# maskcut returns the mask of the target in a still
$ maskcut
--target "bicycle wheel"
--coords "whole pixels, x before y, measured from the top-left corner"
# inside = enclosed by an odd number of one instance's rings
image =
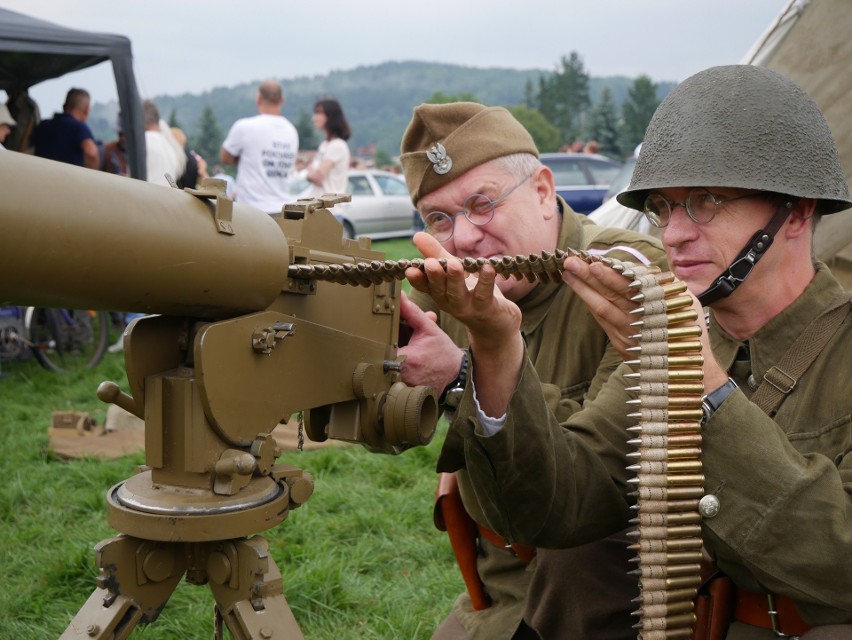
[[[60,373],[71,373],[88,368],[94,368],[103,358],[108,344],[110,320],[107,312],[102,311],[61,309],[28,307],[25,316],[25,328],[34,355],[41,365],[47,369]]]

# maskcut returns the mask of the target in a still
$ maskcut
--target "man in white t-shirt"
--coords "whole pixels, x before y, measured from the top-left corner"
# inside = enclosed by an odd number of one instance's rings
[[[289,191],[291,179],[295,172],[295,165],[299,144],[298,132],[291,122],[280,114],[284,101],[281,84],[273,80],[266,80],[260,84],[257,97],[258,115],[237,120],[231,128],[220,150],[220,159],[223,163],[237,166],[236,189],[235,200],[269,213],[281,212],[282,205],[293,198]]]

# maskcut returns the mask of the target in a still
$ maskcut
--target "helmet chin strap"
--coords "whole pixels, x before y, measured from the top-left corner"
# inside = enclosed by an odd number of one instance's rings
[[[696,297],[703,306],[708,306],[730,295],[750,274],[758,262],[772,244],[775,235],[791,213],[796,201],[792,200],[787,200],[778,207],[773,217],[765,228],[757,231],[728,267],[707,289]]]

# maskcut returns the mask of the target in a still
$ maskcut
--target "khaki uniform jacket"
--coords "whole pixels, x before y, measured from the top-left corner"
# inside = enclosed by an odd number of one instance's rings
[[[540,284],[518,304],[523,313],[522,330],[528,354],[539,379],[539,391],[551,416],[557,421],[563,421],[580,409],[586,399],[594,397],[622,360],[582,301],[563,283]],[[568,549],[551,553],[569,558],[575,580],[569,585],[560,587],[561,601],[548,615],[571,616],[574,621],[573,633],[559,637],[589,637],[585,630],[606,623],[618,613],[629,623],[629,601],[637,592],[634,584],[624,577],[629,568],[625,542],[619,538],[617,543],[602,541],[581,553]],[[457,602],[454,611],[471,638],[510,638],[522,615],[532,571],[509,552],[482,541],[483,555],[479,564],[480,575],[492,600],[492,607],[482,612],[473,612],[466,592]],[[665,268],[665,255],[658,240],[642,234],[597,226],[585,217],[575,213],[560,199],[564,214],[559,243],[560,248],[584,249],[624,261],[640,262],[635,252],[654,264]],[[465,449],[463,439],[450,430],[439,458],[437,471],[458,471],[459,485],[466,508],[477,521],[487,524],[465,474]],[[606,556],[614,549],[624,557],[617,574],[597,591],[592,586],[601,576],[592,555]],[[465,327],[447,314],[439,313],[439,325],[461,347],[468,345]],[[589,604],[571,612],[566,606],[565,600],[577,601],[572,589],[585,594],[609,595],[606,606],[593,606],[594,597],[585,599]],[[422,308],[439,312],[434,303],[427,295],[413,291],[411,299]],[[541,554],[537,561],[542,571],[552,563]],[[616,582],[621,582],[623,597],[612,597]],[[595,635],[599,638],[621,636]],[[537,601],[546,599],[542,593]]]
[[[798,335],[842,293],[841,287],[823,264],[802,296],[745,342],[736,342],[710,320],[713,350],[722,365],[728,367],[739,387],[704,425],[702,451],[706,493],[716,494],[722,504],[718,515],[701,523],[705,548],[738,585],[751,591],[772,592],[793,598],[803,618],[812,625],[852,623],[852,323],[849,315],[772,419],[750,401],[749,378],[760,381],[768,368],[779,361]],[[528,361],[511,401],[504,429],[490,437],[483,437],[468,388],[451,428],[465,442],[466,466],[489,525],[512,540],[550,547],[579,545],[624,528],[630,516],[627,477],[627,420],[626,364],[611,377],[595,399],[561,425],[548,410],[534,366]],[[736,623],[727,637],[758,639],[775,637],[772,632]],[[751,374],[733,363],[739,347],[749,348]]]

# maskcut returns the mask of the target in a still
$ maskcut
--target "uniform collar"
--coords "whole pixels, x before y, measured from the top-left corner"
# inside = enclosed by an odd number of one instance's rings
[[[561,282],[557,283],[549,282],[544,283],[539,282],[533,290],[517,303],[523,314],[522,325],[522,333],[526,335],[534,331],[544,320],[557,295],[565,295],[563,290],[568,289]],[[562,220],[558,242],[558,247],[562,249],[584,247],[584,225],[579,214],[575,213],[561,197],[557,196],[557,203]]]
[[[738,350],[744,344],[750,352],[752,376],[759,382],[768,369],[779,362],[792,344],[810,323],[820,315],[844,291],[825,264],[817,263],[815,276],[804,292],[791,304],[768,322],[746,341],[735,340],[713,321],[712,310],[710,317],[710,333],[712,350],[718,362],[726,371],[730,370]]]

